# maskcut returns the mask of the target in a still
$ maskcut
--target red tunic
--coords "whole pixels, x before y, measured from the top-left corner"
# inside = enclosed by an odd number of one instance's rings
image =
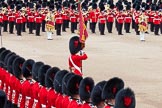
[[[56,106],[56,108],[63,108],[61,107],[62,105],[63,95],[62,94],[58,94],[58,95],[55,102]]]
[[[54,90],[55,89],[49,89],[47,94],[48,104],[48,108],[55,107],[55,102],[58,95]],[[64,108],[63,106],[62,108]]]
[[[69,68],[73,69],[73,71],[74,73],[82,76],[82,74],[78,69],[77,70],[73,64],[74,63],[77,67],[81,68],[82,66],[82,60],[86,60],[88,58],[86,54],[85,53],[82,55],[71,55],[71,61],[70,58],[69,56]],[[72,59],[73,63],[71,62]]]
[[[81,102],[80,104],[79,100],[71,100],[67,108],[81,108]]]
[[[62,108],[67,108],[69,103],[70,103],[70,97],[68,96],[64,96],[62,100]]]
[[[46,87],[42,86],[41,87],[41,88],[39,92],[39,101],[41,105],[41,108],[46,108],[47,104],[47,92],[48,94]]]

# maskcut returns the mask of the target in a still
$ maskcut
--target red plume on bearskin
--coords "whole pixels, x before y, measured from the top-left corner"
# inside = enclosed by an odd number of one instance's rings
[[[125,88],[127,89],[123,89],[118,92],[115,99],[115,104],[114,108],[135,108],[136,104],[135,95],[133,91],[129,88]]]
[[[92,90],[94,86],[94,81],[91,77],[87,77],[83,79],[80,84],[79,89],[79,94],[82,101],[86,101],[89,100],[91,93]]]
[[[115,97],[118,91],[124,88],[124,84],[123,80],[117,77],[115,77],[111,79],[105,84],[102,94],[102,97],[104,100],[109,99],[115,99]]]
[[[82,79],[82,77],[78,75],[75,75],[73,76],[68,80],[67,85],[67,93],[69,96],[78,95],[79,93],[79,86]]]

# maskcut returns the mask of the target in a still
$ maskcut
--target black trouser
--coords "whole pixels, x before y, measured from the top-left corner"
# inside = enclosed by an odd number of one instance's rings
[[[7,32],[7,27],[8,29],[7,25],[8,27],[8,21],[4,21],[3,24],[3,32]]]
[[[150,24],[150,31],[153,32],[154,32],[154,25],[152,21]]]
[[[162,21],[160,25],[160,31],[162,35]]]
[[[113,22],[107,22],[107,29],[109,33],[112,33],[112,30]]]
[[[139,35],[139,29],[138,31],[139,28],[138,23],[135,23],[135,29],[136,35]]]
[[[63,20],[62,31],[65,32],[66,30],[66,20]]]
[[[104,35],[105,27],[105,23],[99,23],[100,27],[100,34],[103,35]]]
[[[56,24],[56,35],[61,35],[61,25],[63,24]]]
[[[119,35],[123,33],[122,32],[123,23],[118,23],[118,28],[117,26],[118,30],[118,33]]]
[[[115,22],[115,26],[118,32],[118,23],[116,18]]]
[[[44,19],[42,22],[42,32],[45,32],[45,27],[46,21]]]
[[[26,22],[23,22],[22,25],[22,32],[26,32]]]
[[[89,27],[91,31],[92,22],[89,22]]]
[[[66,20],[66,28],[69,28],[69,24],[70,20]]]
[[[36,36],[40,36],[40,31],[41,23],[35,23],[36,25]]]
[[[9,33],[13,33],[14,25],[14,21],[10,21],[12,22],[9,22]]]
[[[78,22],[76,22],[75,25],[75,30],[77,30],[77,26]]]
[[[91,25],[91,29],[92,33],[95,33],[96,26],[96,22],[92,22]]]
[[[29,22],[29,34],[33,33],[33,22]]]
[[[74,33],[75,29],[76,22],[71,22],[71,33]]]
[[[26,27],[29,28],[29,22],[27,21]]]
[[[87,21],[84,22],[84,23],[87,28]]]
[[[33,23],[33,30],[35,30],[36,29],[36,25],[34,21]]]
[[[16,23],[17,35],[20,36],[21,36],[21,30],[22,24],[20,23]]]
[[[135,27],[135,21],[132,17],[132,29],[136,28]]]
[[[125,27],[126,33],[129,33],[130,31],[130,23],[125,23]]]
[[[16,104],[13,104],[12,108],[18,108]]]
[[[160,24],[154,24],[155,29],[154,32],[155,35],[158,35],[159,30],[160,26]]]

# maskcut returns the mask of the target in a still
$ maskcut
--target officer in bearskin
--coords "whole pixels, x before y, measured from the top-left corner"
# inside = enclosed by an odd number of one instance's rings
[[[69,49],[71,54],[68,61],[69,61],[69,67],[70,71],[75,73],[76,74],[81,76],[83,75],[82,70],[82,60],[86,60],[88,58],[87,54],[83,51],[84,47],[84,44],[79,41],[79,37],[78,36],[74,36],[70,39],[69,44]]]

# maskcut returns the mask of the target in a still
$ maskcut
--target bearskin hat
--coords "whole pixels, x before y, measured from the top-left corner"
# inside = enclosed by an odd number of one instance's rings
[[[140,9],[140,5],[136,5],[135,8],[136,11],[139,11]]]
[[[53,84],[54,78],[57,72],[61,70],[57,67],[53,67],[49,69],[48,69],[46,74],[45,77],[45,86],[49,88],[52,87],[53,89]]]
[[[3,47],[1,48],[0,49],[0,54],[5,50],[7,49]]]
[[[45,2],[44,3],[43,1],[42,6],[44,9],[47,5],[47,3]]]
[[[0,67],[6,68],[4,67],[6,67],[6,63],[5,65],[4,60],[7,54],[11,52],[10,50],[5,50],[1,52],[0,55]]]
[[[83,79],[80,84],[79,89],[79,94],[82,101],[86,101],[90,98],[91,92],[94,86],[94,81],[91,77],[87,77]]]
[[[72,10],[76,10],[76,5],[73,4],[71,7]]]
[[[131,5],[128,4],[126,7],[126,10],[130,10],[131,9]]]
[[[14,9],[15,5],[13,4],[11,4],[10,7],[10,9]]]
[[[21,10],[22,6],[22,4],[18,4],[16,8],[17,11]]]
[[[23,64],[22,69],[23,76],[26,78],[30,76],[32,76],[32,72],[33,64],[36,62],[34,60],[30,59],[26,60]]]
[[[63,77],[69,72],[66,70],[62,70],[58,72],[57,73],[54,78],[53,85],[56,92],[61,93],[62,93],[62,81]]]
[[[48,69],[52,67],[48,65],[43,65],[39,68],[38,73],[38,79],[39,83],[43,86],[45,86],[45,76],[47,72]]]
[[[63,77],[62,82],[62,93],[68,95],[67,90],[67,83],[70,78],[75,74],[71,72],[69,73],[68,73]]]
[[[2,90],[0,90],[0,108],[6,108],[7,100],[7,98],[5,92]]]
[[[95,3],[92,4],[92,9],[97,9],[97,4]]]
[[[105,9],[105,7],[103,3],[102,3],[100,4],[99,5],[100,11],[106,10]]]
[[[4,62],[7,66],[7,62],[10,57],[10,56],[15,55],[17,55],[13,52],[11,52],[7,54],[4,59]]]
[[[82,51],[82,46],[80,40],[79,42],[79,37],[78,36],[74,36],[70,39],[69,43],[69,47],[70,51],[71,54],[75,54],[79,52],[81,49]]]
[[[9,50],[5,50],[1,52],[3,53],[0,54],[0,61],[4,62],[4,60],[7,54],[11,53],[11,51]]]
[[[136,104],[136,101],[134,92],[129,88],[127,88],[120,90],[117,94],[117,95],[115,99],[115,104],[114,108],[135,108]]]
[[[79,94],[79,86],[82,79],[82,77],[78,75],[75,75],[73,76],[68,80],[67,85],[67,93],[70,97],[71,96]]]
[[[19,56],[15,54],[14,54],[10,56],[7,61],[7,68],[8,72],[12,73],[13,74],[14,74],[13,71],[12,65],[14,60]]]
[[[104,86],[106,82],[107,81],[102,81],[98,83],[97,83],[95,87],[93,89],[91,93],[91,98],[93,105],[98,105],[100,102],[104,101],[101,96],[102,95],[102,91]]]
[[[13,61],[12,66],[14,75],[19,79],[20,79],[20,75],[22,75],[22,66],[25,61],[25,59],[21,57],[18,57]]]
[[[34,66],[33,64],[32,72],[32,76],[34,80],[38,81],[38,72],[41,66],[45,64],[42,62],[35,62]]]
[[[115,78],[112,78],[108,81],[107,82],[104,87],[103,89],[102,96],[102,97],[104,100],[109,99],[115,99],[115,97],[118,91],[122,89],[123,87],[124,89],[124,84],[123,80],[117,77],[113,77]]]

